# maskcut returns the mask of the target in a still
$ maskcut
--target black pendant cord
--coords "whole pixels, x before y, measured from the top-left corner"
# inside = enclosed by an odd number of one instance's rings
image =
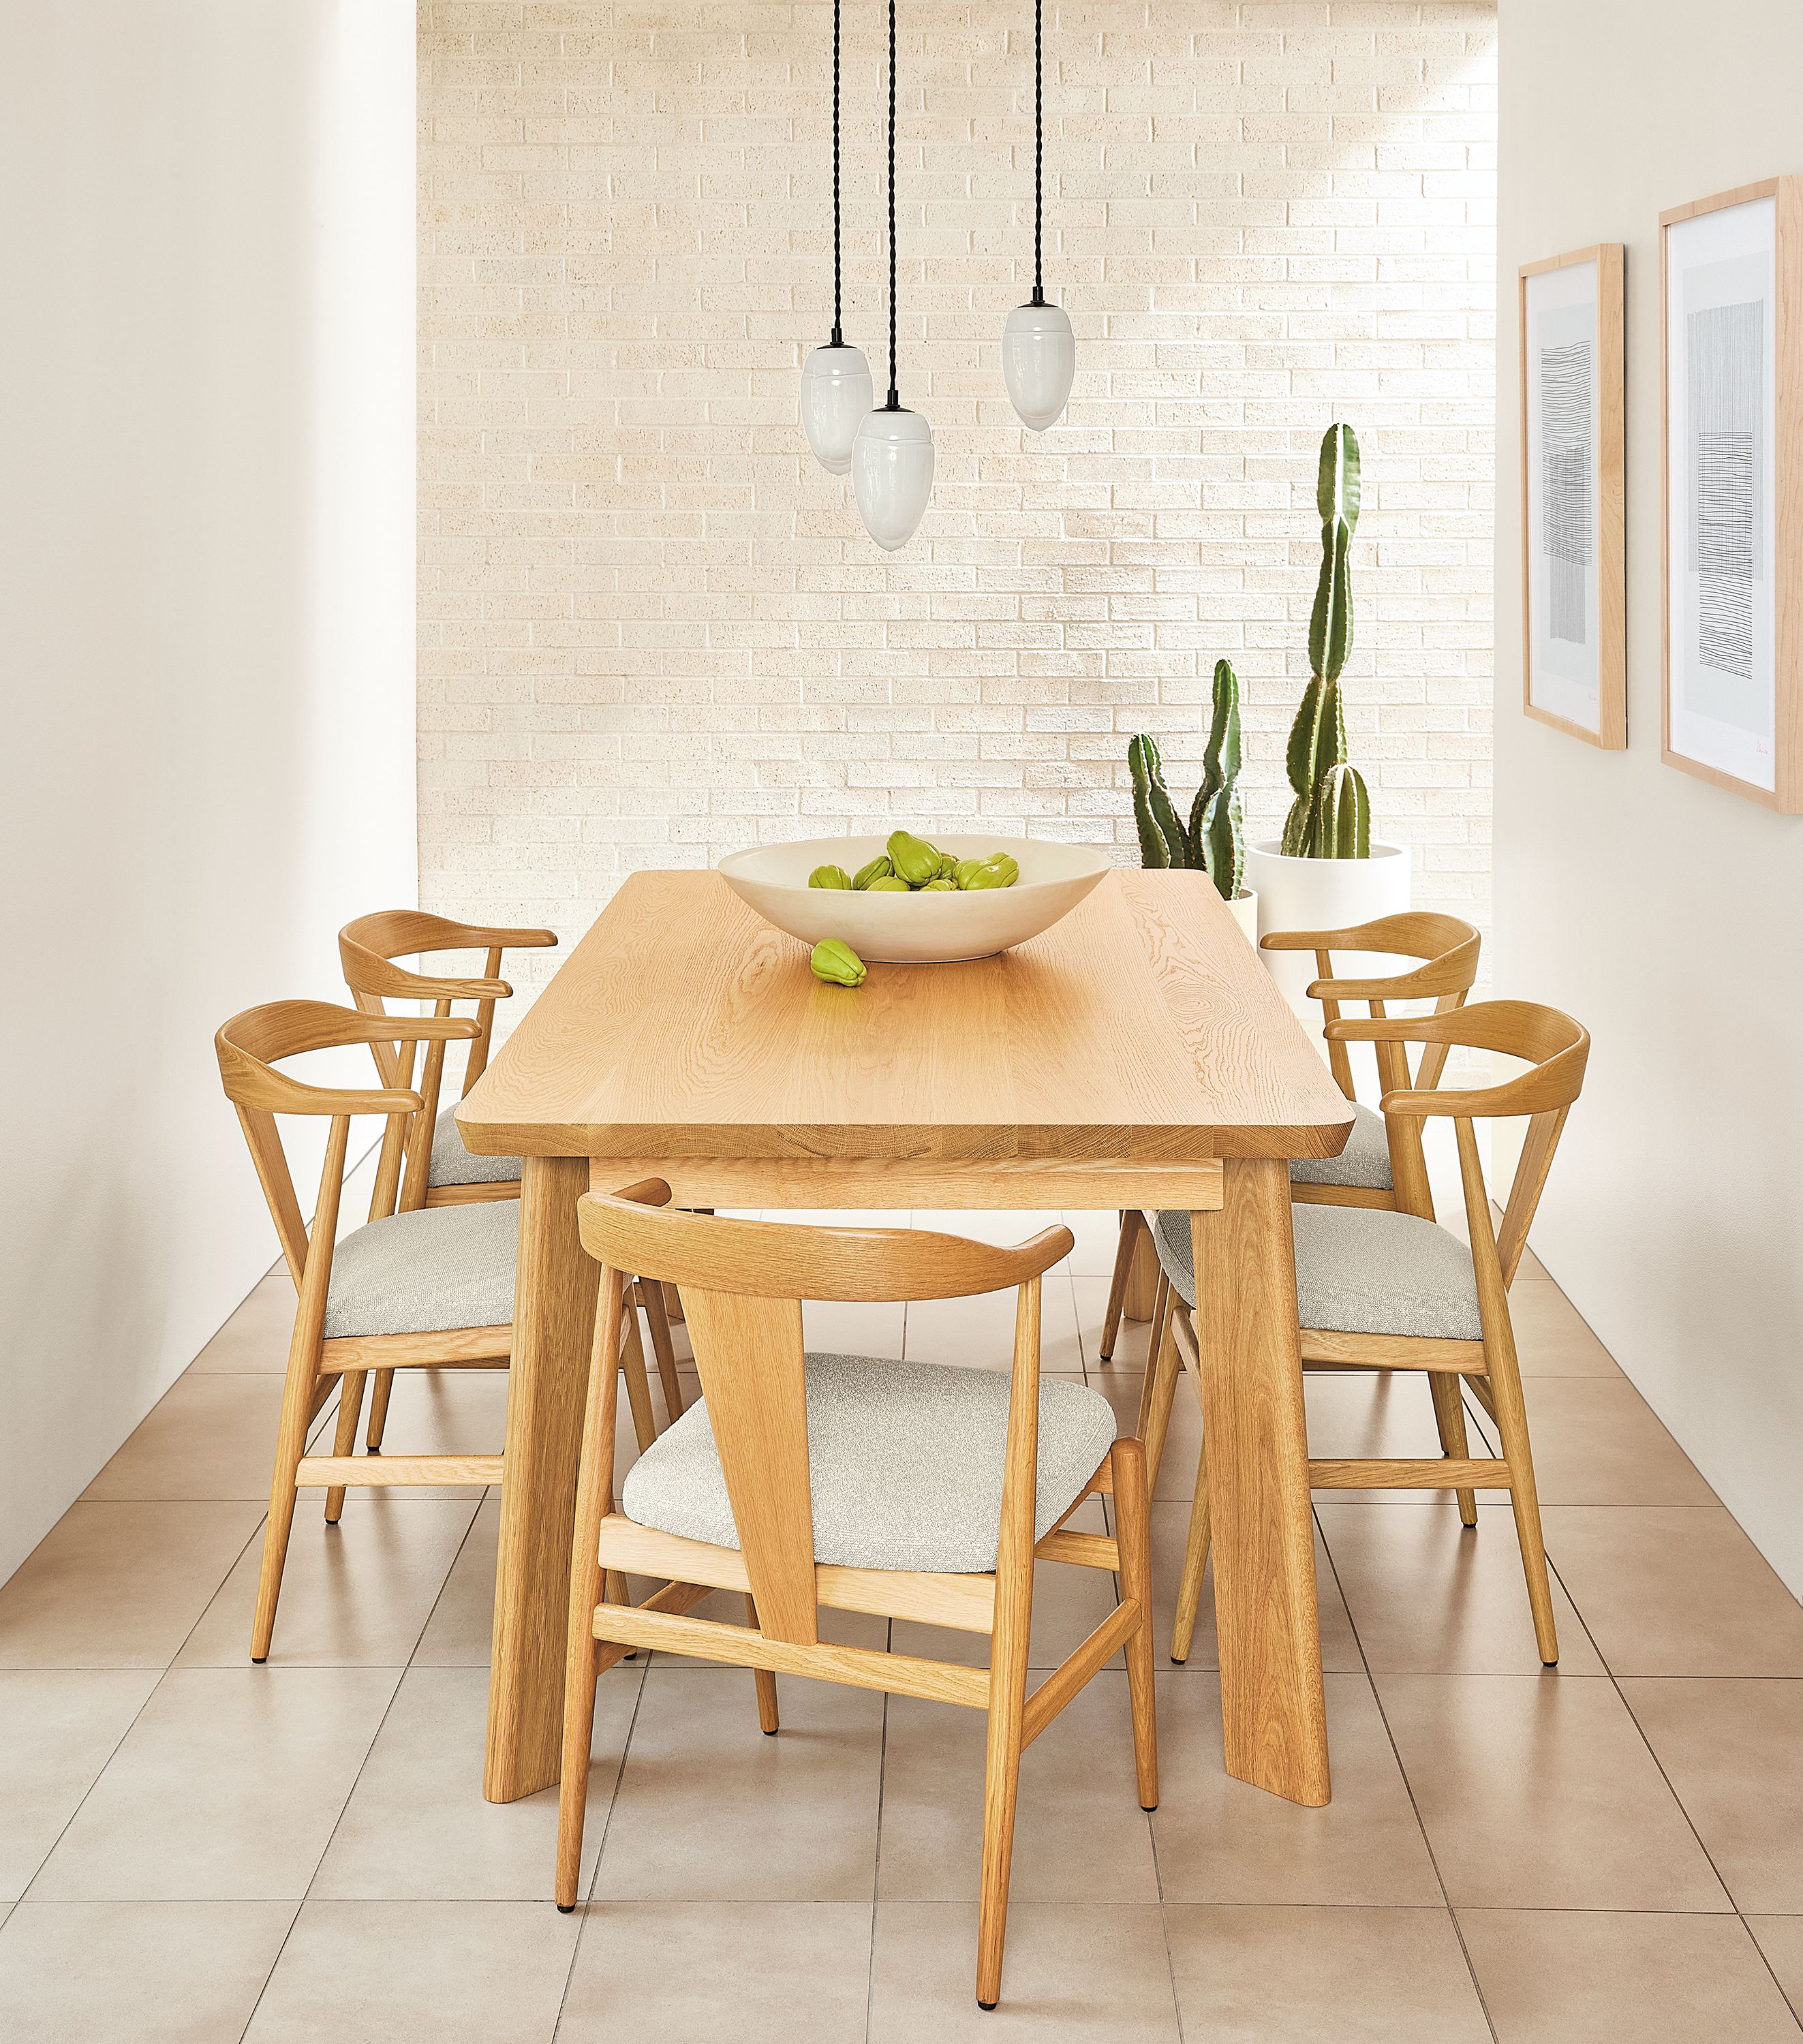
[[[1045,303],[1043,292],[1041,246],[1043,208],[1043,88],[1042,79],[1043,0],[1035,0],[1035,264],[1032,305],[1040,306]]]
[[[834,0],[832,67],[832,191],[834,283],[834,313],[830,345],[835,348],[844,347],[841,316],[840,148],[840,0]]]
[[[889,53],[888,213],[890,271],[890,377],[886,410],[900,410],[897,377],[897,272],[895,180],[896,58],[896,0],[889,0]]]

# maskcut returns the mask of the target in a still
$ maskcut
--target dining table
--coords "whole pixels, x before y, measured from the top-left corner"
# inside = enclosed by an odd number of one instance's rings
[[[506,1803],[558,1779],[574,1505],[599,1273],[578,1239],[579,1196],[662,1178],[681,1207],[762,1210],[1187,1210],[1191,1217],[1199,1385],[1212,1532],[1225,1769],[1300,1804],[1323,1805],[1330,1792],[1288,1175],[1290,1159],[1336,1155],[1350,1135],[1352,1109],[1205,873],[1114,869],[1052,928],[1009,951],[971,962],[871,965],[855,989],[816,980],[805,944],[761,920],[711,870],[641,870],[624,882],[456,1111],[468,1150],[523,1158],[515,1312],[503,1469],[483,1793]]]

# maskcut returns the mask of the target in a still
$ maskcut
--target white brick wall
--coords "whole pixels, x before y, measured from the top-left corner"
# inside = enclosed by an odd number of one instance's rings
[[[1347,721],[1381,830],[1417,848],[1417,901],[1486,917],[1489,843],[1494,11],[1488,0],[1104,0],[1047,7],[1047,286],[1076,325],[1079,371],[1066,420],[1040,438],[1016,424],[999,375],[998,332],[1032,279],[1032,10],[902,0],[898,136],[902,398],[932,421],[940,464],[932,505],[914,542],[886,557],[864,537],[848,486],[813,464],[795,421],[799,361],[830,325],[828,0],[776,5],[430,0],[421,6],[421,842],[423,901],[436,909],[582,929],[634,867],[703,865],[745,842],[905,821],[1110,842],[1136,859],[1124,753],[1132,731],[1158,732],[1174,782],[1191,784],[1213,660],[1233,659],[1247,695],[1246,791],[1252,834],[1273,831],[1286,805],[1282,742],[1306,673],[1306,624],[1320,555],[1313,498],[1317,441],[1335,416],[1354,423],[1365,452]],[[882,375],[881,0],[846,6],[846,327]]]

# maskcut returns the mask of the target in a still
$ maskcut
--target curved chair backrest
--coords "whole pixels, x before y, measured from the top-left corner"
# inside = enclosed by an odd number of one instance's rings
[[[1517,1001],[1491,1001],[1450,1012],[1413,1018],[1346,1019],[1327,1024],[1330,1039],[1395,1045],[1420,1043],[1447,1052],[1454,1045],[1508,1055],[1530,1067],[1511,1079],[1483,1088],[1446,1089],[1433,1086],[1400,1089],[1386,1094],[1381,1104],[1386,1116],[1447,1116],[1455,1124],[1468,1223],[1482,1278],[1486,1250],[1498,1264],[1504,1288],[1513,1281],[1567,1115],[1582,1089],[1590,1046],[1588,1033],[1572,1017],[1547,1006]],[[1474,1120],[1521,1116],[1530,1118],[1499,1232],[1492,1238],[1489,1201],[1473,1126]]]
[[[267,1004],[242,1012],[216,1032],[215,1047],[224,1089],[236,1109],[296,1288],[303,1288],[309,1262],[309,1239],[276,1123],[280,1114],[332,1117],[310,1241],[327,1253],[312,1261],[328,1270],[348,1152],[349,1124],[353,1116],[373,1113],[386,1116],[390,1131],[421,1124],[429,1130],[435,1116],[446,1042],[474,1039],[477,1024],[466,1018],[375,1016],[319,1001],[296,1000]],[[275,1068],[283,1060],[308,1052],[361,1043],[386,1047],[391,1055],[419,1041],[429,1044],[418,1087],[343,1088],[315,1085]]]
[[[1326,1023],[1340,1020],[1342,1001],[1363,1001],[1372,1018],[1384,1016],[1387,1001],[1435,998],[1438,1013],[1462,1007],[1477,976],[1482,936],[1474,926],[1453,916],[1413,911],[1336,930],[1273,932],[1261,939],[1261,949],[1314,951],[1319,978],[1307,989],[1309,997],[1321,1001]],[[1377,978],[1336,978],[1332,954],[1337,950],[1382,954],[1417,961],[1412,969]],[[1387,1043],[1378,1051],[1379,1082],[1387,1091],[1410,1085],[1405,1052]],[[1424,1050],[1413,1083],[1421,1087],[1438,1084],[1448,1047],[1431,1044]],[[1348,1099],[1356,1097],[1350,1058],[1329,1033],[1329,1062],[1336,1081]]]
[[[338,939],[342,970],[359,1010],[375,1016],[385,1014],[389,1000],[429,1002],[436,1016],[448,1016],[457,1001],[475,1001],[476,1032],[471,1039],[461,1091],[466,1096],[485,1070],[491,1043],[495,1002],[510,997],[513,989],[498,974],[506,948],[555,947],[558,938],[550,930],[472,926],[420,910],[375,911],[345,925]],[[371,1210],[373,1217],[425,1204],[430,1170],[432,1129],[429,1121],[416,1128],[408,1140],[394,1127],[385,1138]],[[427,974],[394,963],[398,958],[470,949],[486,951],[484,974],[475,978]],[[406,1087],[412,1082],[413,1046],[383,1041],[371,1045],[385,1085]]]
[[[582,1245],[605,1266],[583,1450],[579,1538],[588,1552],[605,1508],[598,1486],[611,1483],[613,1395],[624,1270],[678,1285],[761,1629],[767,1636],[810,1644],[817,1639],[802,1307],[803,1298],[867,1301],[959,1297],[1015,1285],[1019,1290],[1008,1432],[1009,1466],[1036,1467],[1041,1274],[1071,1248],[1070,1231],[1055,1227],[1011,1249],[921,1231],[803,1226],[740,1220],[667,1210],[669,1187],[652,1179],[613,1195],[588,1194],[578,1203]]]

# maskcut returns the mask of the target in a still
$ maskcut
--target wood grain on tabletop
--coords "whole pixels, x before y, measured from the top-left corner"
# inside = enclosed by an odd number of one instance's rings
[[[876,965],[856,991],[821,984],[808,971],[808,947],[764,924],[713,873],[647,872],[632,876],[591,928],[458,1111],[467,1145],[476,1153],[603,1157],[736,1156],[1192,1160],[1201,1156],[1321,1156],[1338,1154],[1350,1130],[1349,1107],[1205,874],[1121,870],[1109,874],[1077,909],[1031,942],[989,959],[944,966]]]

